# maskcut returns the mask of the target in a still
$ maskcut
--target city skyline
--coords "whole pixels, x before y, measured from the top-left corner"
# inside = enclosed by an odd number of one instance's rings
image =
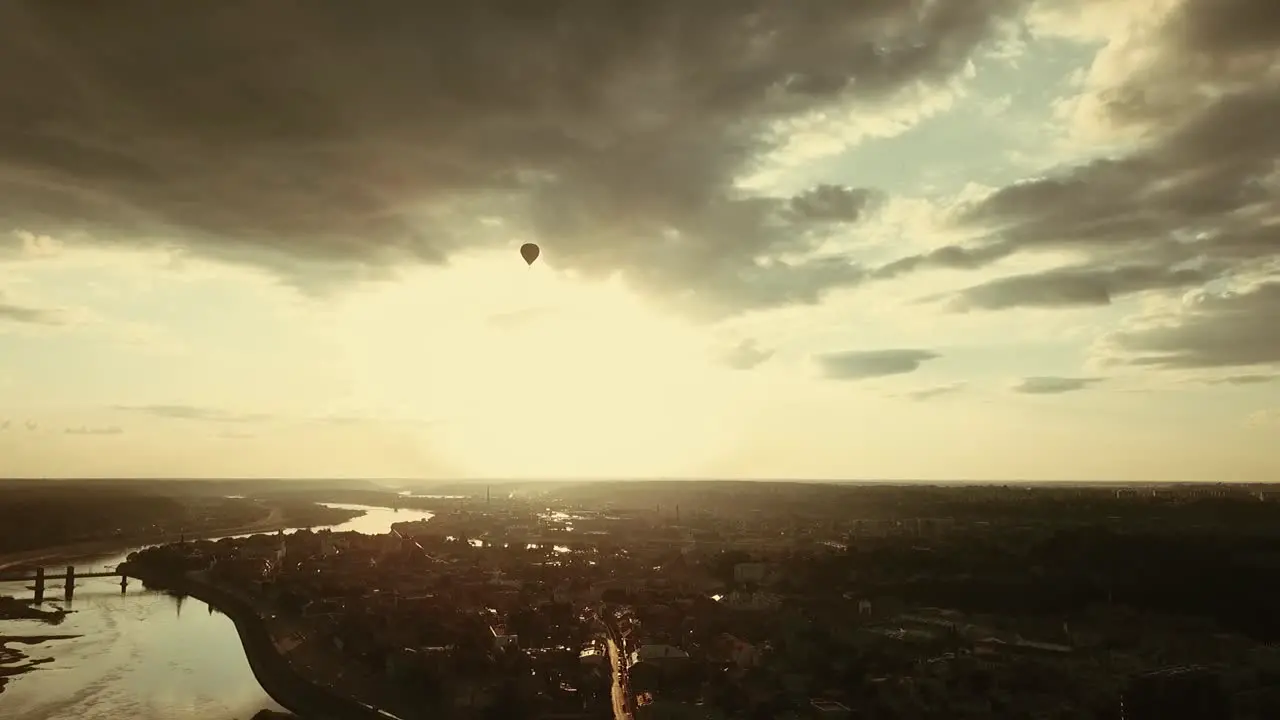
[[[973,0],[964,4],[767,2],[708,8],[670,1],[601,4],[608,12],[558,2],[532,13],[487,0],[468,12],[395,2],[377,15],[352,9],[264,9],[251,18],[233,11],[69,10],[17,1],[0,9],[0,307],[0,474],[17,477],[312,477],[477,478],[681,477],[1011,481],[1268,481],[1280,477],[1280,344],[1280,244],[1276,244],[1280,85],[1264,0]],[[517,249],[537,241],[542,256],[528,267]]]

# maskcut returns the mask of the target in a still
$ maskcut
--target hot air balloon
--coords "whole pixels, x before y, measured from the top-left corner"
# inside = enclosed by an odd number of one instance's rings
[[[534,261],[540,256],[540,250],[539,246],[533,243],[526,243],[521,246],[520,251],[521,255],[528,265],[532,265]]]

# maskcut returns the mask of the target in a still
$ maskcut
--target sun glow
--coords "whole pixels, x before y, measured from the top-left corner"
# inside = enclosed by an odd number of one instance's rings
[[[392,413],[429,422],[422,431],[433,452],[471,474],[495,477],[661,476],[698,472],[725,449],[736,416],[729,373],[716,365],[711,349],[695,329],[652,310],[618,281],[594,282],[572,279],[540,263],[528,268],[515,253],[473,256],[436,270],[424,271],[353,300],[344,309],[340,333],[354,373],[357,396]]]

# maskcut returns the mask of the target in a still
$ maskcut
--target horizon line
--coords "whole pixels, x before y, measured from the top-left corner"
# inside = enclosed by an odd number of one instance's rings
[[[1280,481],[1148,480],[1089,480],[1075,479],[1034,480],[1030,479],[1004,480],[964,478],[948,479],[857,479],[710,477],[644,477],[606,476],[586,478],[573,477],[483,478],[347,477],[338,476],[328,477],[242,476],[219,477],[123,476],[63,476],[59,477],[0,477],[0,482],[86,482],[97,481],[120,482],[295,482],[369,483],[374,484],[394,483],[428,485],[455,484],[504,484],[655,482],[723,482],[842,485],[960,485],[997,486],[1051,485],[1098,486],[1218,485],[1223,486],[1280,484]]]

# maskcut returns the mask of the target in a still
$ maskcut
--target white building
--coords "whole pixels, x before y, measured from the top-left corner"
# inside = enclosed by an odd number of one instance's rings
[[[647,644],[639,647],[630,656],[630,664],[635,664],[643,662],[651,662],[676,659],[688,659],[689,655],[682,650],[674,646],[659,644]]]

